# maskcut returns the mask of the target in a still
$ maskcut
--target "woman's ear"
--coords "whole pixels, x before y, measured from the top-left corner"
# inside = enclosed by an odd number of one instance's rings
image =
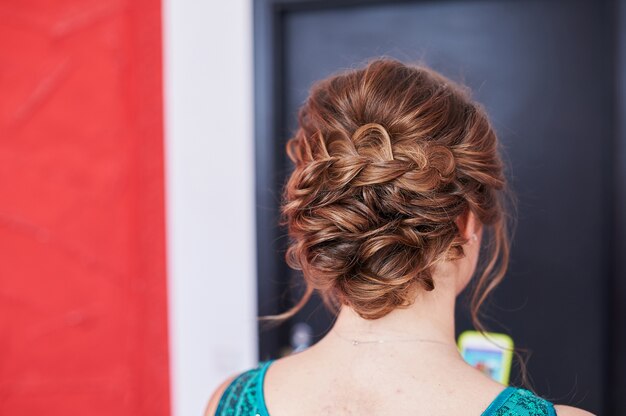
[[[472,236],[479,232],[478,222],[475,214],[468,208],[465,213],[458,216],[456,222],[459,229],[459,232],[462,237],[468,240],[472,239]]]

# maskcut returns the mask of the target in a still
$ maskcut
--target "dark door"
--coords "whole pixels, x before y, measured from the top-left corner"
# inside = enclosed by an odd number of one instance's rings
[[[625,78],[619,62],[619,36],[623,37],[624,11],[620,19],[618,3],[606,1],[489,1],[406,1],[400,2],[350,1],[257,1],[255,5],[256,118],[257,136],[257,200],[259,256],[259,315],[283,312],[300,292],[284,262],[285,231],[276,226],[280,189],[289,170],[283,144],[295,129],[296,113],[313,82],[336,71],[362,64],[368,58],[385,54],[406,61],[420,60],[473,88],[475,98],[485,106],[504,145],[513,188],[518,197],[517,218],[509,273],[486,309],[490,329],[511,334],[517,346],[532,351],[527,364],[536,392],[559,403],[578,405],[600,414],[617,414],[617,408],[626,408],[620,374],[624,374],[624,293],[623,243],[624,239],[624,136],[619,112],[625,96],[617,90]],[[277,357],[288,344],[294,324],[304,321],[311,326],[315,340],[324,335],[332,320],[315,298],[299,315],[276,329],[260,331],[260,358]],[[464,301],[458,303],[458,332],[471,328]]]

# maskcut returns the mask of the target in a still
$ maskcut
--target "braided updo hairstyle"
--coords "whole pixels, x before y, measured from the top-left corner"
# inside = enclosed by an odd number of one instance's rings
[[[291,240],[285,257],[290,266],[303,272],[307,289],[302,299],[290,310],[274,317],[282,319],[292,316],[308,301],[314,289],[318,291],[327,306],[336,311],[342,304],[348,305],[364,319],[378,319],[396,308],[411,305],[418,289],[434,290],[433,267],[437,261],[457,259],[464,255],[462,245],[467,242],[459,232],[455,219],[471,210],[491,237],[486,265],[476,283],[471,309],[474,320],[482,301],[503,277],[508,264],[509,246],[503,195],[505,179],[496,136],[482,107],[471,100],[469,90],[424,66],[406,64],[390,58],[379,58],[370,61],[364,68],[348,70],[316,82],[298,114],[298,129],[287,144],[287,152],[295,167],[284,188],[282,215]]]

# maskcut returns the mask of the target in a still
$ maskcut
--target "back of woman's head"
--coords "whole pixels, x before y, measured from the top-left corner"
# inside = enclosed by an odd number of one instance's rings
[[[462,245],[466,242],[455,220],[470,210],[492,235],[486,266],[478,279],[472,304],[473,318],[487,293],[501,280],[507,268],[509,247],[502,197],[505,181],[496,136],[482,107],[471,100],[468,90],[430,69],[385,58],[372,60],[364,68],[345,71],[315,83],[298,115],[298,129],[287,145],[287,153],[296,166],[285,187],[282,214],[291,239],[286,258],[289,266],[302,271],[308,289],[302,301],[282,317],[292,316],[316,289],[327,305],[335,309],[344,303],[364,318],[377,319],[400,307],[411,305],[417,290],[434,290],[433,267],[438,261],[458,259],[464,255]]]

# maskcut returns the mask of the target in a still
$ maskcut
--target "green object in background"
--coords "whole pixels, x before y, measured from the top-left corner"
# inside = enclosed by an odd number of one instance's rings
[[[467,363],[478,369],[488,375],[493,379],[508,386],[512,362],[514,344],[512,338],[505,334],[485,332],[484,334],[477,331],[465,331],[459,336],[458,343],[458,347],[462,356]]]

